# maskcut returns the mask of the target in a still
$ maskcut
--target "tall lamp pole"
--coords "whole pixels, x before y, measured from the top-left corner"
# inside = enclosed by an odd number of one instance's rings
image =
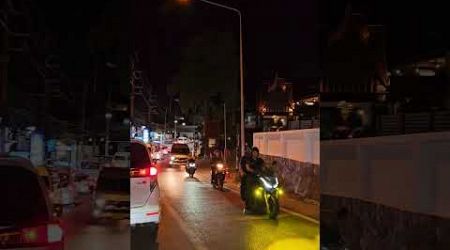
[[[112,117],[112,114],[108,112],[108,113],[105,114],[106,122],[106,130],[105,147],[105,156],[108,156],[109,154],[109,148],[110,126],[110,121]]]
[[[227,120],[226,111],[226,105],[225,101],[223,106],[224,110],[224,161],[225,161],[224,163],[226,164],[226,160],[227,160],[226,156],[227,148],[227,125],[226,118]]]

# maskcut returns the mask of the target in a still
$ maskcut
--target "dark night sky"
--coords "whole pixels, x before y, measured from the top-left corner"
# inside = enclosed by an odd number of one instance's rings
[[[317,10],[313,0],[301,1],[301,5],[298,1],[264,1],[264,5],[259,1],[223,1],[221,2],[240,9],[243,13],[245,76],[246,93],[248,97],[255,97],[251,90],[264,79],[270,79],[273,70],[279,70],[281,77],[298,77],[317,74],[318,56],[318,31]],[[137,0],[132,13],[136,21],[135,30],[136,34],[135,39],[138,46],[142,49],[141,53],[152,82],[158,85],[159,92],[164,92],[165,85],[178,70],[181,49],[192,36],[205,30],[224,31],[230,31],[236,33],[236,44],[238,40],[238,18],[234,13],[199,2],[194,2],[189,6],[178,6],[167,0],[163,1],[145,1]]]
[[[245,82],[248,96],[255,97],[251,90],[264,79],[270,79],[274,70],[278,70],[281,76],[296,79],[306,76],[319,75],[319,36],[324,37],[325,30],[335,29],[344,14],[346,0],[323,1],[269,0],[262,2],[258,0],[216,0],[241,9],[243,13],[244,33]],[[122,4],[116,19],[131,17],[131,24],[124,24],[135,34],[131,36],[124,32],[123,36],[139,48],[143,63],[151,81],[156,86],[159,93],[165,92],[166,86],[179,69],[182,48],[193,36],[207,30],[218,31],[230,31],[236,34],[237,43],[238,19],[234,13],[193,0],[190,6],[175,5],[173,0],[133,0],[131,8]],[[386,23],[387,31],[389,60],[396,62],[418,52],[429,51],[439,47],[446,47],[450,44],[445,12],[446,8],[441,4],[410,3],[406,4],[370,0],[364,9],[369,13],[369,23]],[[93,23],[99,23],[102,11],[114,1],[58,1],[43,1],[39,6],[47,13],[46,22],[53,31],[58,31],[62,40],[69,41],[83,40]],[[360,4],[354,4],[357,9]]]
[[[404,2],[381,0],[377,1],[373,0],[365,1],[351,1],[354,9],[367,14],[368,18],[369,24],[384,24],[386,28],[388,63],[393,64],[401,63],[405,60],[409,60],[418,54],[427,54],[443,48],[449,49],[450,41],[450,37],[448,25],[448,10],[445,6],[444,1],[414,2],[415,1]],[[334,30],[344,15],[347,0],[336,0],[334,1],[322,1],[321,12],[322,22],[326,25],[328,30]]]

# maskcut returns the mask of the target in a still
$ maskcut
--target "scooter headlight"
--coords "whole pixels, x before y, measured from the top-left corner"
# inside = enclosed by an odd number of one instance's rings
[[[273,188],[277,188],[279,185],[278,178],[275,178],[275,185],[274,183]]]
[[[173,155],[170,159],[172,160],[170,161],[174,161],[175,159],[175,157]]]
[[[189,167],[195,167],[195,163],[189,163]]]
[[[260,180],[263,184],[265,189],[270,189],[275,188],[271,185],[272,184],[268,182],[265,178],[261,177],[259,178]]]
[[[256,188],[254,192],[255,197],[260,198],[261,198],[263,193],[263,189],[260,187],[258,188]]]
[[[216,167],[218,170],[222,170],[223,168],[223,164],[222,163],[218,163],[217,165],[216,163]]]

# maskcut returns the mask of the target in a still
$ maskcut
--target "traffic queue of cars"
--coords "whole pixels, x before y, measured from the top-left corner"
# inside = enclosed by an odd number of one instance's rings
[[[0,188],[6,190],[0,211],[0,249],[64,249],[64,231],[62,226],[61,217],[69,207],[73,209],[81,196],[85,194],[92,195],[92,216],[95,221],[99,222],[105,219],[112,220],[130,219],[131,228],[142,227],[150,228],[156,236],[160,219],[160,192],[158,182],[158,176],[159,170],[152,158],[152,152],[144,142],[132,140],[130,149],[132,154],[118,156],[130,157],[128,164],[117,164],[123,158],[116,159],[116,164],[108,164],[104,168],[102,163],[93,161],[83,163],[77,171],[70,168],[41,166],[36,167],[27,159],[5,155],[0,155]]]

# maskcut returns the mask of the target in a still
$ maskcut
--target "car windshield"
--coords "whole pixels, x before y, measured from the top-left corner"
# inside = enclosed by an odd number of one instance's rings
[[[4,166],[0,166],[0,189],[3,190],[2,195],[2,199],[0,209],[0,226],[19,225],[23,223],[30,223],[46,221],[49,219],[49,215],[47,203],[44,195],[45,195],[39,183],[38,176],[32,172],[28,170],[16,167]]]
[[[189,147],[185,144],[174,144],[172,147],[171,153],[176,154],[186,154],[184,155],[190,154],[190,152]]]
[[[138,143],[132,143],[131,146],[131,168],[145,168],[151,165],[151,161],[147,147]]]
[[[97,186],[97,190],[100,192],[123,193],[129,193],[130,189],[129,170],[123,169],[111,168],[103,171],[100,175]]]

